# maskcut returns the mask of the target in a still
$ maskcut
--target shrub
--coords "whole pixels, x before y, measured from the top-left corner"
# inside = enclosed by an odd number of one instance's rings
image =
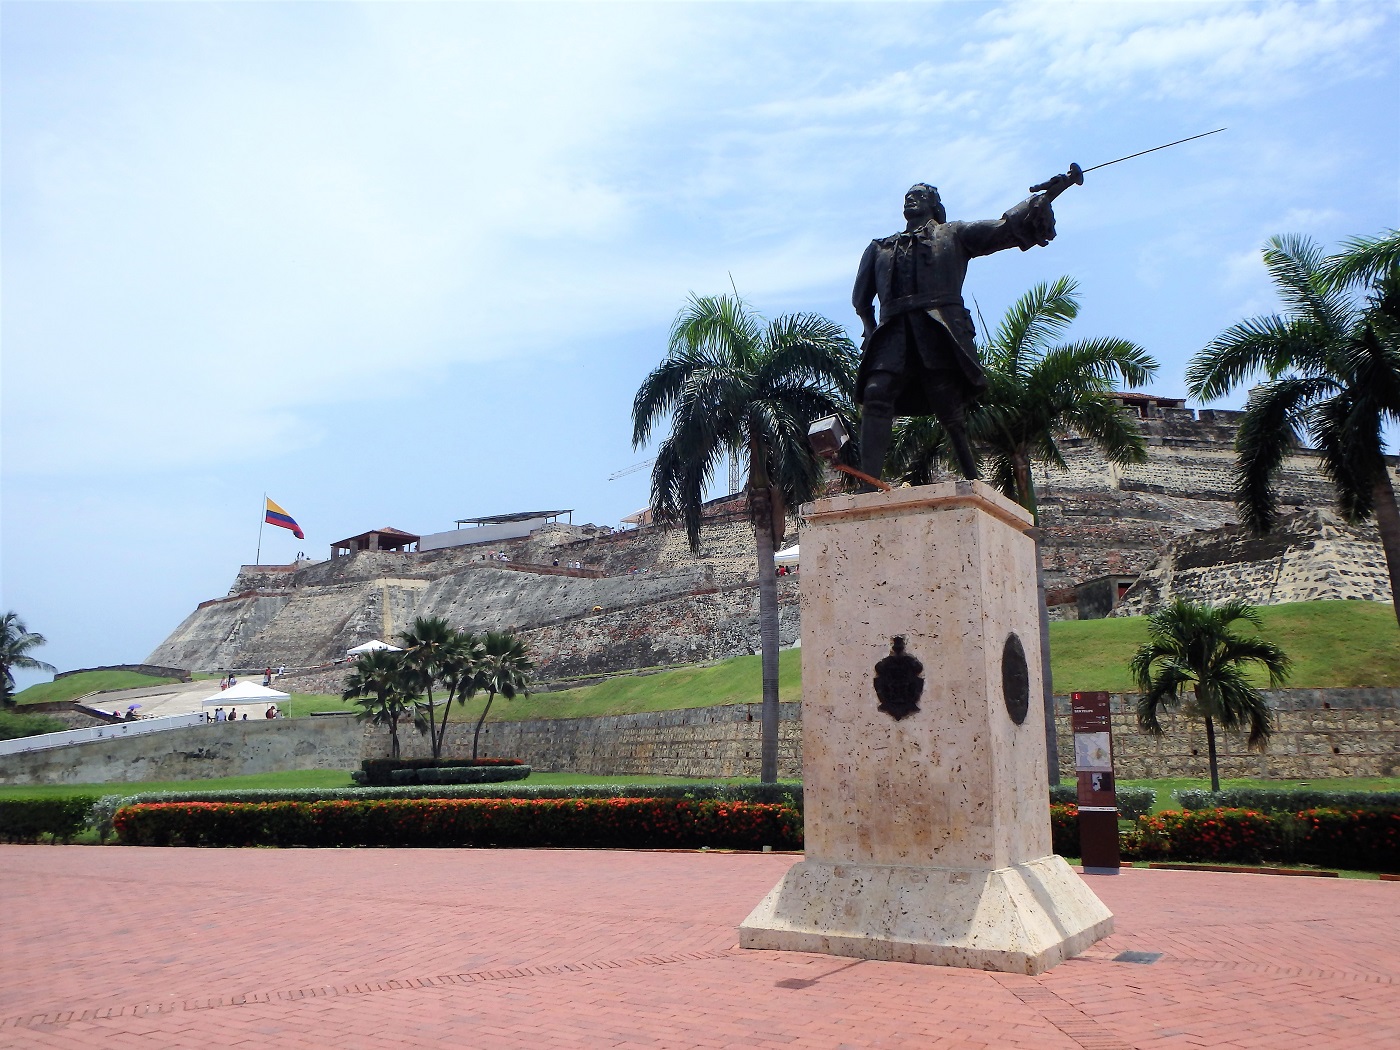
[[[1134,820],[1151,812],[1156,802],[1156,791],[1147,787],[1119,786],[1116,790],[1116,797],[1121,819]],[[1050,800],[1052,804],[1077,804],[1077,784],[1062,784],[1050,787]]]
[[[1052,837],[1052,850],[1056,855],[1073,857],[1078,856],[1081,850],[1080,843],[1078,807],[1074,803],[1064,804],[1053,803],[1050,808]]]
[[[61,720],[51,716],[37,713],[31,714],[0,710],[0,740],[15,739],[44,734],[67,731],[70,727]]]
[[[469,759],[447,758],[440,759],[426,758],[408,759],[362,759],[360,771],[352,772],[351,776],[356,783],[368,786],[386,786],[396,783],[394,772],[401,770],[421,770],[445,767],[469,767],[518,766],[522,764],[520,760],[504,758]]]
[[[245,803],[190,802],[131,805],[118,811],[113,821],[122,843],[142,845],[252,846],[258,845],[295,846],[496,847],[675,848],[801,848],[801,817],[793,807],[728,801],[649,798],[461,799]]]
[[[1346,811],[1330,808],[1316,808],[1297,813],[1293,819],[1298,824],[1297,849],[1299,859],[1322,866],[1400,872],[1400,811],[1369,809]]]
[[[334,801],[361,801],[391,799],[491,799],[656,798],[727,801],[778,804],[802,810],[803,792],[801,782],[781,782],[774,784],[726,784],[682,782],[668,785],[588,785],[566,786],[527,785],[511,786],[422,786],[229,790],[145,792],[131,795],[124,800],[123,805],[193,801],[215,802]]]
[[[1195,789],[1182,789],[1175,794],[1183,809],[1192,810],[1211,808],[1245,808],[1271,812],[1295,813],[1303,809],[1330,808],[1347,810],[1369,808],[1400,809],[1400,792],[1380,792],[1333,790],[1302,788],[1236,788],[1213,792]]]
[[[57,839],[69,839],[86,825],[90,811],[98,800],[97,796],[81,795],[63,798],[32,798],[0,799],[0,836],[10,842],[37,841],[41,835],[48,834]]]
[[[532,770],[530,766],[517,764],[479,766],[467,765],[426,768],[394,769],[390,774],[392,782],[397,785],[418,784],[445,785],[478,784],[497,783],[527,779]]]
[[[1284,841],[1279,823],[1268,815],[1255,810],[1219,808],[1193,811],[1171,811],[1141,817],[1128,839],[1129,852],[1140,859],[1156,859],[1257,862],[1267,856],[1280,854]]]

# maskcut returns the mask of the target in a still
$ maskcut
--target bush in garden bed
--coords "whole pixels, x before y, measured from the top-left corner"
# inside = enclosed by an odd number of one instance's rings
[[[801,848],[801,816],[793,807],[737,802],[650,798],[574,799],[479,799],[391,800],[362,802],[184,803],[140,804],[119,809],[113,821],[122,843],[142,845],[256,846],[536,847],[631,848]]]
[[[82,795],[63,798],[36,798],[0,799],[0,837],[10,842],[37,841],[42,834],[50,834],[56,839],[69,839],[86,826],[89,814],[99,797],[94,795]]]
[[[1296,813],[1304,809],[1329,808],[1348,810],[1376,808],[1383,809],[1400,809],[1400,792],[1373,792],[1367,791],[1261,787],[1228,789],[1218,792],[1195,789],[1180,789],[1175,794],[1182,808],[1188,810],[1215,808],[1244,808],[1276,813]]]
[[[1296,847],[1299,859],[1319,866],[1395,872],[1400,871],[1400,810],[1383,810],[1367,809],[1346,811],[1330,808],[1318,808],[1299,812],[1292,819],[1297,824]]]
[[[351,777],[358,784],[369,786],[386,786],[398,783],[413,783],[418,781],[396,777],[396,773],[403,771],[415,771],[445,768],[490,767],[509,767],[522,765],[521,760],[505,758],[465,759],[458,758],[416,758],[412,759],[362,759],[360,771],[352,772]],[[448,781],[462,783],[470,781]]]
[[[516,764],[512,765],[476,766],[445,766],[433,768],[409,769],[396,769],[391,772],[391,780],[396,785],[426,784],[431,785],[453,785],[497,783],[527,779],[532,770],[530,766]]]
[[[1050,808],[1052,837],[1052,852],[1062,856],[1077,856],[1081,853],[1078,808],[1076,804],[1052,804]]]
[[[1212,809],[1192,811],[1171,811],[1140,817],[1126,844],[1134,859],[1163,859],[1232,862],[1257,862],[1268,856],[1279,856],[1285,843],[1280,822],[1267,814],[1248,809]]]
[[[1156,802],[1156,791],[1150,788],[1127,786],[1117,786],[1116,796],[1120,819],[1135,820],[1144,815],[1150,814]],[[1050,789],[1050,800],[1052,804],[1077,804],[1077,783],[1053,785]]]
[[[789,781],[769,785],[757,784],[678,783],[661,785],[522,785],[514,786],[430,785],[389,787],[244,789],[238,790],[145,792],[131,795],[122,802],[123,807],[136,804],[193,801],[209,802],[348,801],[425,798],[540,799],[601,798],[655,798],[729,801],[786,805],[802,811],[803,791],[801,782]]]

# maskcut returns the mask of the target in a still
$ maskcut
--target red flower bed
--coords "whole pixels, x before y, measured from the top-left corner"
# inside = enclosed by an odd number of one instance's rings
[[[626,848],[801,848],[801,816],[795,808],[773,804],[677,799],[575,798],[571,799],[401,799],[365,801],[242,803],[143,803],[118,810],[113,822],[122,843],[140,845],[243,846],[381,846],[460,847],[464,846]]]
[[[1345,811],[1332,808],[1319,808],[1300,812],[1294,818],[1299,826],[1298,854],[1301,860],[1327,867],[1389,871],[1400,871],[1400,810],[1355,810]]]
[[[1076,804],[1052,804],[1050,808],[1053,852],[1061,856],[1077,857],[1081,853],[1078,808]]]
[[[1144,859],[1257,862],[1266,856],[1278,855],[1283,844],[1282,829],[1277,821],[1269,815],[1255,810],[1219,808],[1187,811],[1169,811],[1139,818],[1137,827],[1128,840],[1133,856]]]

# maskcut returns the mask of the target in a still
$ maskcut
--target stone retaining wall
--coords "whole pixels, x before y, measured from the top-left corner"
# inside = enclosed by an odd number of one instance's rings
[[[760,769],[760,704],[741,704],[617,716],[488,723],[482,729],[480,753],[482,757],[516,757],[542,772],[569,772],[597,775],[628,774],[687,777],[758,776]],[[800,777],[801,759],[800,703],[780,704],[779,775],[784,779]],[[449,724],[445,754],[468,757],[471,753],[473,725],[463,723]],[[406,726],[399,731],[403,757],[427,757],[431,752],[426,738]],[[388,730],[372,727],[366,731],[364,757],[388,757]]]
[[[759,705],[751,704],[595,718],[488,723],[483,729],[481,755],[519,758],[540,771],[564,771],[595,774],[643,774],[694,777],[757,775],[759,766]],[[1247,753],[1242,739],[1221,733],[1216,736],[1222,777],[1292,778],[1400,775],[1400,690],[1392,689],[1268,690],[1280,724],[1267,753]],[[1135,726],[1135,695],[1115,694],[1112,699],[1116,767],[1119,778],[1204,777],[1208,770],[1202,726],[1167,719],[1167,734],[1159,740],[1142,735]],[[801,703],[784,703],[780,731],[780,775],[801,776]],[[1073,778],[1073,754],[1069,723],[1069,697],[1056,697],[1062,777]],[[471,725],[450,725],[447,754],[471,754]],[[388,735],[383,729],[367,731],[364,755],[388,755]],[[410,728],[400,736],[406,756],[428,755],[428,743]]]
[[[363,735],[361,725],[349,716],[213,723],[117,739],[86,742],[52,750],[0,757],[0,784],[96,783],[130,781],[201,779],[303,769],[353,769],[358,765]]]

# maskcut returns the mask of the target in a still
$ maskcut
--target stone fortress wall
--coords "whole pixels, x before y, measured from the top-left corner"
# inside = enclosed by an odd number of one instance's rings
[[[390,639],[419,615],[442,615],[455,626],[477,630],[510,627],[523,632],[536,654],[540,680],[722,658],[754,651],[757,611],[753,538],[740,501],[733,501],[704,527],[700,556],[691,555],[683,531],[648,527],[624,532],[555,523],[521,539],[414,553],[376,551],[296,566],[244,567],[226,597],[202,603],[148,659],[148,663],[202,670],[316,667],[344,657],[345,650],[374,637]],[[1109,463],[1082,438],[1064,439],[1065,469],[1037,469],[1048,587],[1054,616],[1077,616],[1074,587],[1102,577],[1143,578],[1124,598],[1126,611],[1146,612],[1175,593],[1215,600],[1234,593],[1260,604],[1315,598],[1391,598],[1374,525],[1346,526],[1331,512],[1332,488],[1306,451],[1289,458],[1279,483],[1288,522],[1269,538],[1248,537],[1238,528],[1231,483],[1238,412],[1151,407],[1141,422],[1148,444],[1148,462],[1125,467]],[[799,637],[797,576],[779,580],[782,645]],[[581,573],[552,567],[583,563]],[[786,542],[798,539],[795,521]]]
[[[375,637],[390,640],[417,616],[443,616],[456,627],[480,631],[509,627],[520,631],[532,646],[542,679],[720,658],[751,651],[757,632],[756,568],[750,524],[732,517],[705,525],[699,557],[692,555],[682,530],[649,528],[617,534],[584,526],[552,524],[524,539],[411,554],[367,550],[295,570],[244,567],[225,598],[202,603],[158,648],[150,661],[202,670],[316,667],[343,658],[347,649]],[[798,638],[796,579],[780,579],[780,641],[787,646]],[[585,573],[555,572],[554,563],[582,562]]]
[[[0,765],[0,784],[19,784],[198,779],[293,769],[352,769],[361,758],[389,756],[388,729],[367,726],[343,716],[209,724],[136,737],[85,743],[59,750],[9,756]],[[481,755],[519,758],[540,772],[561,771],[596,775],[631,774],[687,777],[758,776],[760,749],[760,704],[735,705],[601,717],[485,723],[481,739]],[[1295,690],[1267,692],[1278,717],[1278,727],[1266,752],[1248,753],[1238,734],[1218,735],[1221,775],[1227,777],[1298,778],[1400,775],[1400,689]],[[1165,736],[1151,739],[1137,732],[1132,695],[1114,695],[1111,700],[1116,772],[1121,779],[1204,776],[1207,768],[1203,728],[1197,724],[1167,718]],[[782,703],[779,736],[779,776],[784,779],[802,777],[802,704]],[[1074,777],[1068,697],[1055,698],[1062,777]],[[446,755],[470,755],[473,725],[467,723],[449,724]],[[427,757],[427,739],[404,725],[399,733],[405,757]]]

